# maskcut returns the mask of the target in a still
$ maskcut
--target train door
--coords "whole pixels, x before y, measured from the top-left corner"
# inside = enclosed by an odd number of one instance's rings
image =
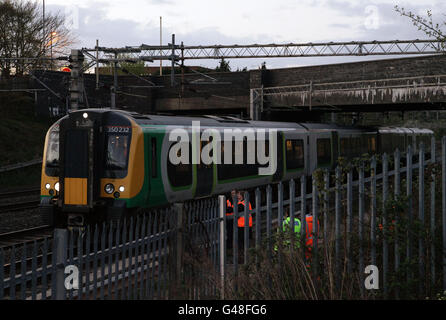
[[[63,202],[64,207],[64,211],[77,212],[86,212],[93,208],[93,201],[98,192],[98,182],[99,176],[95,176],[93,172],[98,172],[96,167],[99,163],[97,159],[99,152],[95,152],[94,148],[98,144],[97,140],[99,135],[97,134],[98,128],[96,121],[87,118],[82,120],[76,119],[70,117],[61,123],[60,136],[60,156],[62,165],[60,172],[60,179],[61,185],[60,196]]]
[[[320,168],[331,168],[333,161],[332,131],[313,131],[310,135],[309,141],[310,153],[309,170],[310,175],[315,169]]]
[[[212,193],[214,178],[214,164],[204,164],[201,159],[197,165],[196,163],[197,180],[195,193],[195,197],[202,197],[210,195]],[[200,158],[201,158],[201,152],[204,146],[208,143],[212,143],[213,142],[200,141]]]

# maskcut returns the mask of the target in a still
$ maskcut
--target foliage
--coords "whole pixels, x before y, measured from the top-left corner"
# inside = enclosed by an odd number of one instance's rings
[[[446,40],[446,36],[445,32],[440,28],[446,26],[446,22],[438,23],[434,22],[432,12],[431,10],[427,10],[427,17],[416,14],[411,11],[408,11],[402,7],[396,6],[393,8],[402,16],[408,17],[412,22],[414,26],[418,28],[418,30],[422,31],[428,36],[436,39],[440,41],[444,41]],[[443,50],[445,47],[445,43],[443,42],[441,44]]]
[[[145,62],[143,61],[133,61],[129,59],[129,60],[122,62],[118,63],[120,67],[118,71],[118,75],[128,75],[126,74],[133,75],[131,74],[139,76],[146,75],[147,75],[147,72],[145,68]],[[117,57],[121,59],[132,58],[131,56],[123,54],[121,54]]]
[[[227,62],[223,57],[220,61],[219,65],[217,66],[215,70],[218,72],[230,72],[231,70],[230,65],[229,67],[229,62]]]
[[[51,53],[55,57],[65,52],[65,49],[74,42],[72,34],[64,25],[66,19],[62,15],[47,13],[44,19],[38,2],[25,1],[19,0],[2,0],[0,3],[0,67],[2,75],[7,77],[12,73],[21,75],[38,66],[48,65],[50,62],[39,59],[50,57]],[[18,58],[33,58],[35,59],[26,61]]]

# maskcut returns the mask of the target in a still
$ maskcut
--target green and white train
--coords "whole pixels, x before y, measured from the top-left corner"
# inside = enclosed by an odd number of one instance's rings
[[[44,150],[41,181],[41,208],[55,224],[79,226],[108,219],[115,219],[141,208],[159,207],[171,203],[225,193],[233,189],[245,189],[311,174],[317,168],[334,168],[339,157],[352,158],[366,153],[370,154],[392,152],[396,147],[403,151],[409,144],[416,145],[422,140],[429,150],[432,131],[423,129],[391,128],[348,128],[324,124],[291,123],[243,120],[231,117],[204,116],[196,117],[145,115],[124,111],[105,109],[86,109],[70,113],[53,124],[47,133]],[[194,141],[192,123],[199,120],[201,134],[208,129],[221,134],[222,142],[212,151],[224,158],[233,160],[233,164],[199,163],[173,164],[169,157],[169,152],[177,142],[169,138],[174,130],[181,129]],[[250,156],[249,139],[242,139],[240,143],[223,139],[225,130],[253,131],[257,140],[258,132],[276,130],[277,144],[266,138],[266,148],[277,155],[277,169],[271,175],[259,175],[258,168],[268,166],[257,163],[245,164]],[[209,143],[217,143],[210,140],[198,142],[198,147],[194,148],[193,143],[189,144],[189,158],[192,159],[192,151],[199,152]],[[243,159],[243,164],[234,164],[236,158]]]

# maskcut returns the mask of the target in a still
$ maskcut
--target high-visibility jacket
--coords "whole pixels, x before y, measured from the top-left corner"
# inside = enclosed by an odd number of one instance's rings
[[[313,216],[311,215],[307,215],[306,218],[306,245],[309,250],[311,250],[313,245],[313,240],[314,236],[313,231]],[[318,224],[316,232],[317,232],[318,234],[320,225],[319,220],[318,219]]]
[[[245,225],[245,221],[244,216],[242,216],[238,219],[237,224],[238,222],[238,227],[244,227]],[[252,217],[251,213],[249,213],[249,227],[252,227],[253,224]],[[228,199],[227,201],[227,207],[229,208],[233,208],[234,206]],[[245,206],[245,202],[244,200],[238,202],[238,205],[243,204],[241,205]],[[226,215],[229,216],[233,215],[233,212],[227,212]],[[253,210],[252,209],[251,203],[248,203],[249,207],[249,210]],[[244,213],[239,212],[239,215]]]
[[[233,206],[232,202],[228,199],[227,200],[227,206],[226,204],[227,208],[233,208]],[[227,212],[226,215],[230,215],[233,213]]]
[[[296,236],[299,237],[301,232],[301,223],[299,219],[295,217],[294,220],[294,232]],[[290,230],[291,226],[291,219],[292,218],[288,217],[283,221],[283,232],[286,232]],[[288,246],[290,245],[290,241],[286,236],[283,242],[284,246]],[[296,248],[300,248],[300,241],[296,238],[294,242],[294,244]],[[277,247],[275,247],[276,252],[277,251]]]
[[[294,231],[296,234],[300,234],[301,230],[301,223],[299,219],[298,218],[294,218]],[[292,218],[288,217],[283,221],[283,230],[284,232],[288,231],[291,226],[291,219]]]
[[[245,220],[244,216],[243,216],[238,219],[238,227],[245,227]],[[253,224],[252,217],[251,213],[249,213],[249,227],[252,227]],[[243,200],[238,202],[238,205],[243,204],[241,205],[245,206],[245,201]],[[252,207],[250,202],[248,202],[249,208],[249,210],[252,210]]]
[[[396,220],[392,220],[392,221],[389,227],[388,228],[389,231],[393,231],[394,229],[394,225],[396,224]],[[378,226],[381,231],[383,230],[383,225],[380,223]]]

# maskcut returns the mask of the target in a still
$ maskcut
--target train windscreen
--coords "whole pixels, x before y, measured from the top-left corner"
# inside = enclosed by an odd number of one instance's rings
[[[58,176],[59,174],[59,131],[55,130],[51,131],[49,136],[47,149],[46,156],[46,164],[45,162],[46,174],[49,176]]]
[[[130,136],[121,134],[108,133],[106,136],[106,149],[105,164],[106,176],[113,178],[121,178],[125,176],[127,169],[130,145]]]

